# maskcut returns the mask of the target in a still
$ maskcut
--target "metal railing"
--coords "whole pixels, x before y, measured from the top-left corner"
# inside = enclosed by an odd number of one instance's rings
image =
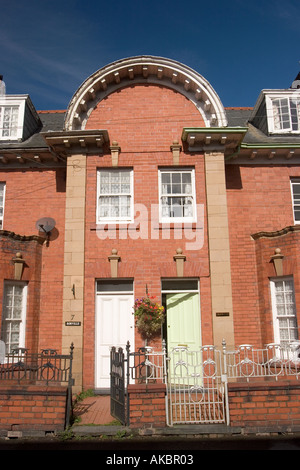
[[[254,378],[264,378],[268,377],[277,380],[281,377],[293,376],[293,378],[300,379],[300,341],[294,341],[290,343],[282,344],[272,343],[268,344],[263,348],[256,348],[249,344],[244,344],[239,346],[233,351],[227,351],[225,341],[223,341],[224,372],[228,379],[239,379],[249,381]]]
[[[58,354],[56,350],[50,349],[45,349],[40,352],[42,353],[29,353],[27,349],[21,348],[15,349],[10,353],[5,355],[4,361],[0,366],[0,380],[11,380],[16,381],[19,383],[25,381],[33,383],[43,383],[48,386],[51,383],[70,383],[72,376],[72,368],[73,346],[72,344],[69,355],[64,355]]]
[[[227,350],[225,339],[223,342],[223,348],[219,349],[212,345],[203,346],[195,351],[185,347],[179,347],[175,348],[167,354],[165,343],[163,341],[162,349],[158,351],[151,347],[146,346],[131,353],[129,341],[124,351],[121,347],[118,351],[117,362],[112,366],[111,375],[117,375],[116,385],[124,379],[124,399],[120,401],[126,411],[125,421],[129,424],[129,402],[127,388],[128,384],[151,383],[166,383],[166,412],[168,425],[183,423],[211,424],[224,423],[229,424],[228,387],[228,381],[245,381],[270,379],[278,380],[282,377],[292,377],[300,380],[300,341],[296,341],[283,345],[272,343],[267,345],[263,348],[256,348],[248,344],[239,345],[235,350]],[[120,387],[115,389],[119,393]],[[112,352],[116,353],[115,347]]]
[[[13,383],[19,385],[25,383],[35,385],[67,385],[66,420],[66,427],[70,422],[72,398],[72,387],[73,383],[72,372],[73,353],[74,347],[73,342],[70,347],[70,354],[66,355],[58,354],[56,350],[50,349],[44,349],[39,353],[29,353],[28,349],[20,348],[12,350],[12,352],[1,357],[0,366],[0,383],[5,381],[9,384]]]
[[[162,342],[162,351],[156,351],[155,348],[147,346],[139,348],[138,351],[130,352],[130,344],[127,342],[127,383],[166,383],[167,380],[166,375],[167,368],[166,367],[166,352],[165,341]]]
[[[110,392],[111,402],[111,414],[123,424],[129,424],[129,409],[130,405],[129,400],[129,395],[127,389],[127,385],[141,383],[145,384],[154,383],[166,383],[166,357],[165,342],[163,342],[162,351],[156,351],[154,348],[146,346],[132,352],[130,350],[130,344],[128,340],[125,350],[121,348],[112,347],[110,351],[110,368],[111,388]]]

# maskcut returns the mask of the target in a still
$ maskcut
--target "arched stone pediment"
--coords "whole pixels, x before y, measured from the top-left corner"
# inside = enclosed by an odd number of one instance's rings
[[[64,129],[67,131],[84,130],[89,116],[98,103],[110,94],[121,88],[135,84],[155,84],[171,88],[185,96],[195,105],[202,117],[206,127],[227,127],[227,122],[224,108],[217,94],[207,80],[190,68],[178,62],[164,58],[149,56],[138,56],[117,61],[102,68],[86,79],[73,96],[69,104],[65,118]]]

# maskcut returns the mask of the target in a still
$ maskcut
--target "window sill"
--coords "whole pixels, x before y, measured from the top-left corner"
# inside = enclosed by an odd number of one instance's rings
[[[106,231],[113,230],[132,230],[139,231],[141,228],[141,222],[136,223],[132,222],[107,222],[105,223],[96,223],[90,225],[90,231],[96,231],[99,229]],[[154,230],[160,230],[169,229],[173,230],[180,229],[191,229],[196,230],[203,229],[202,224],[201,226],[196,222],[171,222],[173,223],[165,222],[154,222],[151,226],[151,221],[146,221],[150,227]]]
[[[90,229],[91,231],[95,231],[99,229],[107,231],[110,230],[126,230],[130,229],[137,230],[137,225],[133,224],[135,223],[130,221],[126,222],[116,221],[117,222],[110,221],[112,222],[101,222],[93,224],[90,225]]]
[[[159,222],[152,228],[160,230],[169,229],[179,229],[183,228],[196,229],[203,228],[198,226],[197,222],[182,221],[174,222],[169,221],[165,221],[163,222]]]

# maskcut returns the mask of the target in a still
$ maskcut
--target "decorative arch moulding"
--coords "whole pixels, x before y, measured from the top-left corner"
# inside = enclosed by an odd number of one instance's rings
[[[16,233],[11,231],[5,230],[0,230],[0,238],[8,238],[22,242],[28,242],[35,241],[39,243],[39,244],[43,244],[45,242],[45,238],[40,236],[34,235],[28,235],[30,236],[16,234]]]
[[[269,231],[271,232],[263,231],[250,235],[253,240],[258,240],[262,238],[274,238],[283,236],[287,234],[300,231],[300,225],[295,225],[293,226],[288,226],[284,228],[277,231]]]
[[[64,131],[84,130],[89,116],[92,111],[98,103],[111,93],[121,88],[135,84],[156,84],[170,88],[182,94],[193,103],[203,118],[206,127],[227,127],[227,120],[224,108],[216,92],[207,80],[192,69],[174,60],[151,56],[138,56],[113,62],[97,71],[85,80],[72,97],[65,116]]]

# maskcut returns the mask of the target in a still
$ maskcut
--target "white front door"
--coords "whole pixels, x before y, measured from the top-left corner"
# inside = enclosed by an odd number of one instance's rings
[[[110,389],[110,350],[114,345],[117,349],[121,347],[125,350],[127,342],[129,341],[132,349],[134,348],[134,318],[133,311],[134,297],[132,293],[123,292],[103,293],[97,293],[96,302],[96,368],[95,387],[99,389]]]

